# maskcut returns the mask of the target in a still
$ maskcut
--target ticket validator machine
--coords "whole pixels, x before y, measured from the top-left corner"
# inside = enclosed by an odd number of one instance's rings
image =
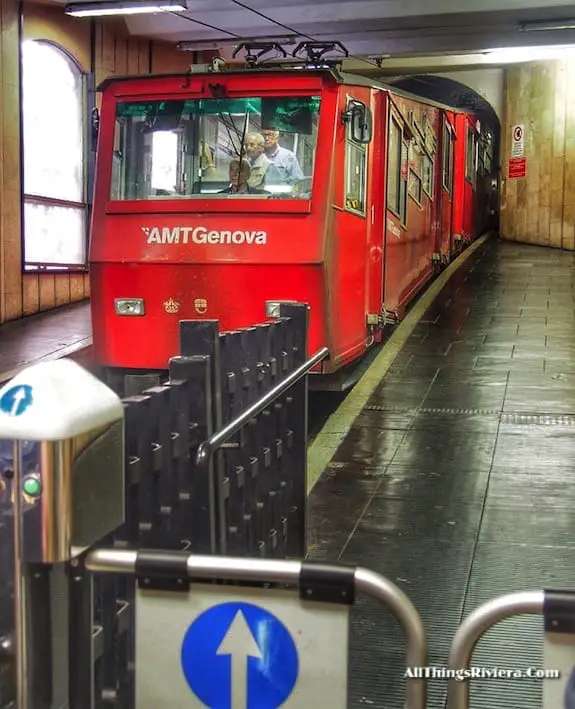
[[[0,478],[4,491],[0,508],[0,524],[11,527],[13,571],[0,565],[0,584],[12,589],[14,615],[9,644],[14,661],[16,705],[19,709],[67,709],[69,705],[69,653],[70,605],[68,601],[69,565],[79,555],[119,527],[124,521],[124,406],[116,394],[81,366],[70,360],[60,359],[37,364],[24,370],[0,389]],[[40,575],[47,579],[39,596],[36,580]],[[39,663],[42,675],[50,680],[38,689]],[[37,653],[39,641],[49,652]]]

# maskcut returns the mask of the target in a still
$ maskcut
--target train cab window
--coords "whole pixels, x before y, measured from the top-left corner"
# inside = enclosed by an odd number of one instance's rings
[[[310,199],[315,161],[320,102],[320,97],[256,97],[246,98],[227,98],[124,102],[117,102],[110,196],[111,200],[141,200],[211,198]]]
[[[453,179],[453,140],[452,135],[447,125],[444,125],[443,134],[443,151],[442,155],[443,169],[443,186],[450,195],[452,191]]]
[[[346,136],[345,171],[345,209],[354,213],[364,216],[366,209],[366,180],[367,158],[367,146],[365,142],[356,142],[358,128],[353,118],[347,123]],[[368,112],[369,108],[350,98],[347,106],[361,106],[364,111]]]

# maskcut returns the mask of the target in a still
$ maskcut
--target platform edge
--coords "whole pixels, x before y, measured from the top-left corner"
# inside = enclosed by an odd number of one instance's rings
[[[377,386],[386,373],[420,320],[453,275],[488,238],[496,234],[492,230],[480,237],[455,259],[428,287],[402,322],[397,327],[372,363],[341,404],[329,417],[308,448],[307,463],[307,493],[309,494],[332,459],[335,453]]]

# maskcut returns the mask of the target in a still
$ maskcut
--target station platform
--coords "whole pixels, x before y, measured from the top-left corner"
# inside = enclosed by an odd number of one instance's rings
[[[370,568],[397,583],[417,606],[429,634],[429,664],[446,668],[449,646],[462,619],[483,603],[505,592],[573,587],[575,548],[575,486],[572,479],[575,456],[575,254],[490,239],[481,244],[453,274],[414,328],[339,445],[333,458],[311,491],[309,513],[309,557],[315,559],[338,560]],[[350,652],[350,708],[402,709],[405,684],[404,641],[393,615],[361,599],[353,610]],[[487,632],[476,648],[471,665],[478,667],[521,669],[542,666],[543,621],[538,616],[511,618]],[[471,709],[540,709],[543,684],[537,680],[472,680],[470,684]],[[447,680],[429,680],[428,709],[445,709]]]
[[[91,318],[89,302],[85,301],[49,311],[0,325],[0,383],[9,380],[23,368],[44,360],[62,357],[70,357],[84,364],[89,362],[91,343]]]

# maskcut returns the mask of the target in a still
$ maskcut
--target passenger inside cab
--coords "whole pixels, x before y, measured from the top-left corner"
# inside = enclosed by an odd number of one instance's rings
[[[263,130],[262,133],[265,144],[265,155],[272,164],[277,172],[277,183],[293,184],[302,179],[304,176],[295,153],[279,145],[279,131],[275,130]]]
[[[250,186],[251,169],[248,160],[233,158],[229,164],[229,186],[219,192],[223,194],[268,194],[265,190]]]

